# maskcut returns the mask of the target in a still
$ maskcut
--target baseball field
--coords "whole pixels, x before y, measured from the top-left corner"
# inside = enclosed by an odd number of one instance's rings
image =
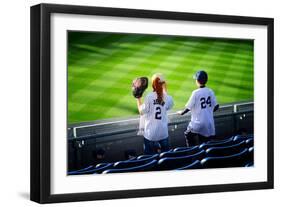
[[[236,40],[212,38],[203,38],[171,36],[129,34],[99,33],[81,32],[68,32],[68,124],[74,123],[121,117],[130,117],[138,114],[135,100],[132,95],[131,90],[131,81],[137,77],[144,76],[151,77],[154,73],[159,72],[163,73],[167,80],[168,92],[174,99],[174,106],[173,111],[183,109],[191,93],[196,87],[195,82],[192,77],[197,70],[202,69],[208,73],[209,79],[207,86],[213,89],[220,104],[232,102],[253,100],[254,92],[254,82],[253,55],[254,45],[252,40]],[[149,87],[145,94],[151,90],[151,86],[149,82]]]

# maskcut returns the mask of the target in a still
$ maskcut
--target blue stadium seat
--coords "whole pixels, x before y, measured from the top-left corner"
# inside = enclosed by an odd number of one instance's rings
[[[69,175],[75,175],[77,173],[85,171],[90,170],[95,168],[95,166],[91,165],[85,168],[73,171],[69,171],[68,174]]]
[[[200,160],[204,158],[205,156],[205,152],[206,151],[202,150],[197,153],[192,155],[191,155],[180,157],[167,157],[163,158],[158,161],[158,166],[157,164],[156,170],[171,170],[175,169],[180,168],[189,164],[190,164],[196,160]]]
[[[188,148],[185,150],[176,151],[166,152],[161,153],[159,156],[160,159],[166,157],[178,157],[191,155],[196,153],[200,151],[198,146],[193,146],[195,147]]]
[[[254,136],[252,135],[238,135],[234,136],[233,140],[235,141],[239,140],[238,141],[242,140],[246,140],[250,138],[254,138]]]
[[[103,164],[99,164],[94,168],[92,168],[87,170],[81,171],[75,171],[71,172],[71,174],[70,173],[69,171],[68,175],[74,175],[90,174],[100,173],[107,169],[108,169],[114,165],[111,163],[101,163]]]
[[[180,170],[193,169],[201,169],[202,167],[201,162],[198,160],[197,160],[192,163],[186,166],[176,169],[176,170]]]
[[[126,168],[114,169],[108,169],[102,172],[102,174],[114,173],[118,173],[133,172],[145,171],[152,170],[157,164],[157,160],[151,160],[151,161],[142,165],[137,166],[133,167]]]
[[[254,143],[254,139],[252,138],[250,138],[246,140],[246,145],[248,148],[253,147]]]
[[[194,147],[178,147],[172,150],[175,152],[178,151],[182,151],[193,148]]]
[[[246,164],[245,167],[253,167],[254,166],[253,162],[250,162]]]
[[[159,154],[155,154],[151,155],[141,155],[137,157],[137,160],[148,158],[151,158],[152,157],[156,159],[159,157]]]
[[[223,146],[213,147],[206,149],[206,156],[210,157],[227,156],[235,154],[241,152],[242,149],[246,147],[246,143],[245,141],[241,141],[241,142],[228,146]]]
[[[223,143],[230,140],[233,140],[233,137],[229,137],[231,138],[222,139],[212,140],[207,142],[206,144],[211,144],[222,143],[223,141]]]
[[[204,168],[215,168],[234,167],[240,167],[245,166],[245,165],[248,160],[249,152],[248,148],[245,148],[245,149],[238,153],[233,155],[228,156],[214,157],[207,157],[200,161],[203,167]]]
[[[228,139],[220,142],[210,143],[204,143],[199,146],[200,149],[204,149],[204,150],[211,147],[225,146],[229,146],[234,144],[238,141],[234,142],[236,141],[233,141],[233,139]]]
[[[147,163],[157,158],[158,156],[158,154],[156,154],[150,157],[145,157],[141,159],[131,160],[121,161],[114,163],[113,167],[115,168],[113,169],[127,168],[139,166]]]
[[[249,153],[247,159],[249,164],[250,162],[254,163],[254,147],[250,147],[248,150]]]

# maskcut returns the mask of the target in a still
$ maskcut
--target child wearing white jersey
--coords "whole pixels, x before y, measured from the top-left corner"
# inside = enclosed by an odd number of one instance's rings
[[[165,80],[162,74],[157,73],[152,76],[152,84],[153,92],[150,92],[145,98],[143,104],[141,98],[137,98],[137,104],[139,112],[143,117],[144,121],[144,134],[143,132],[144,140],[144,154],[153,154],[159,152],[159,146],[161,151],[161,152],[169,150],[168,131],[168,120],[167,111],[173,107],[173,101],[172,97],[167,94],[167,92]]]
[[[219,105],[217,104],[215,95],[212,89],[206,87],[205,84],[207,83],[208,77],[207,73],[204,71],[198,71],[194,76],[198,89],[194,90],[186,105],[185,106],[185,110],[177,112],[182,115],[183,115],[189,111],[191,111],[191,120],[187,128],[187,129],[184,133],[186,140],[187,146],[193,146],[198,145],[211,139],[211,137],[215,136],[215,129],[213,113],[215,111],[219,108]]]

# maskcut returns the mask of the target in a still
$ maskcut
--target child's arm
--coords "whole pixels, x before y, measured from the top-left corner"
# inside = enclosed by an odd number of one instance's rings
[[[183,115],[190,111],[188,108],[186,108],[182,111],[178,111],[177,114],[182,115]]]
[[[218,104],[214,107],[213,112],[214,112],[218,110],[219,108],[219,104]]]
[[[141,108],[142,102],[141,97],[136,99],[137,101],[137,106],[140,114],[143,114],[141,112]]]

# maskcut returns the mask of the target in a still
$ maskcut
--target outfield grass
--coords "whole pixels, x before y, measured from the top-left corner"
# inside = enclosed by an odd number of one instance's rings
[[[253,100],[253,41],[241,40],[214,39],[170,36],[123,34],[91,33],[69,32],[68,35],[68,123],[91,121],[110,118],[131,116],[137,114],[136,102],[131,93],[131,83],[134,78],[141,76],[146,76],[151,77],[154,73],[159,72],[164,74],[168,82],[168,93],[173,96],[175,104],[173,110],[182,109],[187,101],[191,93],[196,87],[195,82],[192,78],[193,74],[199,69],[204,69],[209,74],[209,81],[207,86],[213,89],[220,104],[239,101]],[[150,86],[147,91],[152,91]]]

